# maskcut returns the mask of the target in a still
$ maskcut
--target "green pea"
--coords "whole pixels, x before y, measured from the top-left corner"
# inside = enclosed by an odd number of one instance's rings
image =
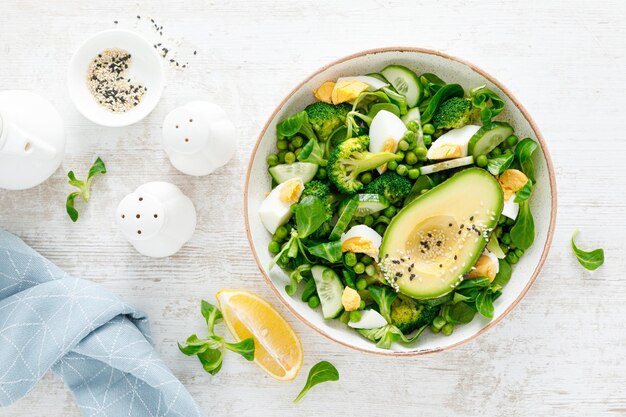
[[[404,158],[405,154],[404,152],[399,150],[399,151],[396,152],[396,155],[400,157],[402,159]]]
[[[397,210],[394,206],[390,206],[386,208],[383,213],[385,217],[391,218],[396,215]]]
[[[496,157],[501,155],[502,152],[501,151],[499,148],[496,148],[492,150],[490,154],[491,154],[492,157]]]
[[[279,243],[275,241],[272,240],[269,244],[268,247],[269,252],[275,254],[279,253],[281,249],[281,247]]]
[[[430,190],[428,189],[423,189],[420,191],[420,195],[422,195],[428,192]]]
[[[369,215],[368,215],[363,218],[363,224],[368,225],[366,226],[371,226],[373,224],[374,220],[373,216]]]
[[[497,238],[500,238],[503,233],[503,231],[502,227],[499,226],[495,228],[494,233]]]
[[[299,148],[303,146],[304,141],[302,137],[300,136],[296,136],[291,140],[291,144],[292,144],[297,148]]]
[[[415,150],[414,152],[417,157],[421,159],[426,157],[427,153],[427,150],[425,146],[418,146]]]
[[[401,140],[398,145],[398,148],[402,151],[407,151],[409,148],[409,143],[405,140]]]
[[[293,152],[289,152],[285,154],[285,161],[287,164],[291,164],[295,162],[296,160],[296,156]]]
[[[386,229],[386,225],[384,224],[379,224],[374,228],[377,233],[382,236],[385,233]]]
[[[506,233],[502,235],[500,239],[500,242],[506,245],[510,244],[511,242],[510,234],[508,233]]]
[[[524,255],[524,251],[522,249],[518,248],[514,250],[515,255],[519,258],[520,258]]]
[[[370,276],[374,276],[376,273],[376,269],[374,265],[368,265],[365,270],[366,275]]]
[[[274,166],[278,164],[279,160],[278,156],[275,154],[272,154],[268,155],[266,160],[268,165],[270,166]]]
[[[513,150],[509,148],[508,148],[503,151],[503,155],[508,155],[513,154]]]
[[[297,148],[294,152],[295,156],[298,157],[298,156],[302,150],[302,148]]]
[[[413,152],[407,152],[405,156],[405,162],[409,165],[414,165],[416,164],[418,160],[417,155]]]
[[[413,168],[408,171],[408,177],[413,180],[417,179],[420,175],[420,170],[417,168]]]
[[[348,324],[350,316],[349,312],[345,311],[344,311],[339,318],[340,321],[345,324]]]
[[[454,327],[455,326],[451,323],[448,323],[442,327],[441,330],[441,331],[444,335],[449,336],[453,333]]]
[[[433,327],[435,326],[431,324],[430,327],[431,332],[432,332],[436,334],[440,332],[442,330],[439,328]]]
[[[309,307],[313,309],[318,307],[320,304],[320,300],[319,296],[315,295],[313,295],[308,299],[308,303]]]
[[[278,140],[277,143],[277,148],[280,150],[286,150],[288,147],[288,142],[285,140]]]
[[[361,291],[366,289],[368,285],[367,280],[363,278],[359,278],[356,282],[356,288]]]
[[[359,262],[353,267],[354,272],[358,274],[363,274],[365,270],[365,266],[363,263]]]
[[[440,329],[445,326],[447,322],[446,321],[443,317],[439,316],[435,317],[432,324],[435,328]]]
[[[357,322],[361,320],[361,313],[358,311],[351,311],[350,314],[350,321],[353,322]]]
[[[418,132],[419,130],[419,123],[414,120],[412,120],[407,124],[407,128],[412,131],[414,132]]]
[[[290,142],[288,146],[288,150],[293,151],[291,152],[295,151],[296,147]]]
[[[370,172],[366,172],[362,174],[361,175],[360,179],[362,183],[366,185],[370,183],[372,180],[372,175]]]
[[[326,179],[327,175],[327,172],[325,168],[322,168],[320,167],[317,172],[316,174],[316,178],[319,179]]]
[[[361,300],[359,308],[359,310],[363,310],[365,308],[366,304],[364,300]]]
[[[519,260],[518,256],[514,253],[516,252],[509,252],[506,256],[505,258],[508,263],[512,264],[516,264]]]
[[[422,129],[425,134],[431,135],[435,133],[435,129],[434,125],[428,123],[428,124],[423,125],[423,127]]]
[[[432,144],[432,136],[430,135],[424,135],[423,137],[424,145],[429,146]]]
[[[402,176],[406,176],[408,173],[408,168],[406,165],[402,164],[401,164],[397,167],[396,171],[398,175]]]
[[[348,252],[344,254],[344,264],[350,267],[354,267],[357,263],[357,258],[355,254],[351,252]]]
[[[286,150],[282,150],[284,151],[280,151],[278,154],[279,161],[281,164],[285,162],[285,156],[287,152]]]
[[[360,260],[363,264],[367,266],[372,264],[373,262],[373,258],[367,255],[363,255]]]
[[[274,236],[278,238],[280,240],[284,240],[287,236],[289,232],[285,226],[281,226],[277,228],[275,233]]]
[[[407,130],[404,135],[404,140],[410,144],[415,142],[415,138],[416,138],[415,132],[411,131],[412,130]]]
[[[398,166],[398,165],[397,161],[393,160],[387,163],[387,168],[391,171],[395,171]]]
[[[486,167],[488,164],[488,159],[486,155],[479,155],[476,159],[476,165],[480,167]]]
[[[508,147],[512,147],[516,145],[518,142],[518,137],[514,135],[510,135],[506,140],[506,143]]]

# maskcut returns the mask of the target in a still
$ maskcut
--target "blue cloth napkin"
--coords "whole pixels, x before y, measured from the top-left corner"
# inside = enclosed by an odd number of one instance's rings
[[[71,277],[10,233],[0,230],[0,407],[9,405],[29,392],[49,369],[62,378],[72,392],[83,415],[105,417],[136,416],[177,416],[190,417],[205,416],[186,390],[157,355],[152,347],[147,318],[144,314],[118,299],[114,294],[91,282]]]

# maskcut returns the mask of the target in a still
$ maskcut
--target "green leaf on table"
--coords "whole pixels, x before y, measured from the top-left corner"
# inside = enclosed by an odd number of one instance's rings
[[[254,361],[255,344],[253,338],[248,338],[237,343],[225,343],[225,347],[230,350],[234,352],[238,353],[248,361]]]
[[[294,403],[298,403],[306,394],[311,388],[321,383],[331,381],[335,381],[339,380],[339,373],[335,366],[326,361],[321,361],[313,366],[309,372],[305,385],[297,397],[295,398]]]
[[[571,239],[571,243],[572,249],[578,261],[584,268],[588,270],[593,271],[599,268],[604,262],[604,250],[600,248],[590,251],[585,251],[577,247],[575,243],[575,238],[578,233],[577,229],[573,235]]]
[[[68,184],[69,184],[79,189],[79,191],[76,191],[69,194],[66,199],[66,211],[73,222],[76,222],[79,216],[78,212],[75,207],[75,199],[80,195],[85,202],[89,202],[91,185],[92,181],[96,174],[106,174],[106,168],[104,162],[98,157],[91,167],[86,181],[84,181],[77,179],[73,171],[69,171],[67,175],[69,179]]]
[[[201,300],[201,313],[205,319],[210,333],[214,333],[214,328],[215,324],[222,320],[223,317],[220,310],[214,305],[210,303],[205,300]]]

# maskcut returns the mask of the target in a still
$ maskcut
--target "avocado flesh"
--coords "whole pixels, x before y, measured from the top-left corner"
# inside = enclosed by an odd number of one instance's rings
[[[453,290],[462,280],[464,275],[470,271],[485,247],[489,234],[496,226],[503,207],[503,193],[496,179],[485,170],[478,168],[471,168],[459,172],[451,178],[417,198],[399,212],[390,223],[385,233],[380,250],[381,268],[388,282],[398,291],[416,299],[429,299],[442,296]]]

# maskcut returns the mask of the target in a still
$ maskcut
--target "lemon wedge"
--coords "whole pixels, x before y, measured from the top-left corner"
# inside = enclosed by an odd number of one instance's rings
[[[246,291],[225,289],[219,292],[216,296],[226,324],[233,337],[238,341],[253,337],[255,342],[254,362],[272,377],[281,381],[286,381],[294,379],[303,365],[303,348],[297,335],[290,325],[271,304],[256,294]]]

